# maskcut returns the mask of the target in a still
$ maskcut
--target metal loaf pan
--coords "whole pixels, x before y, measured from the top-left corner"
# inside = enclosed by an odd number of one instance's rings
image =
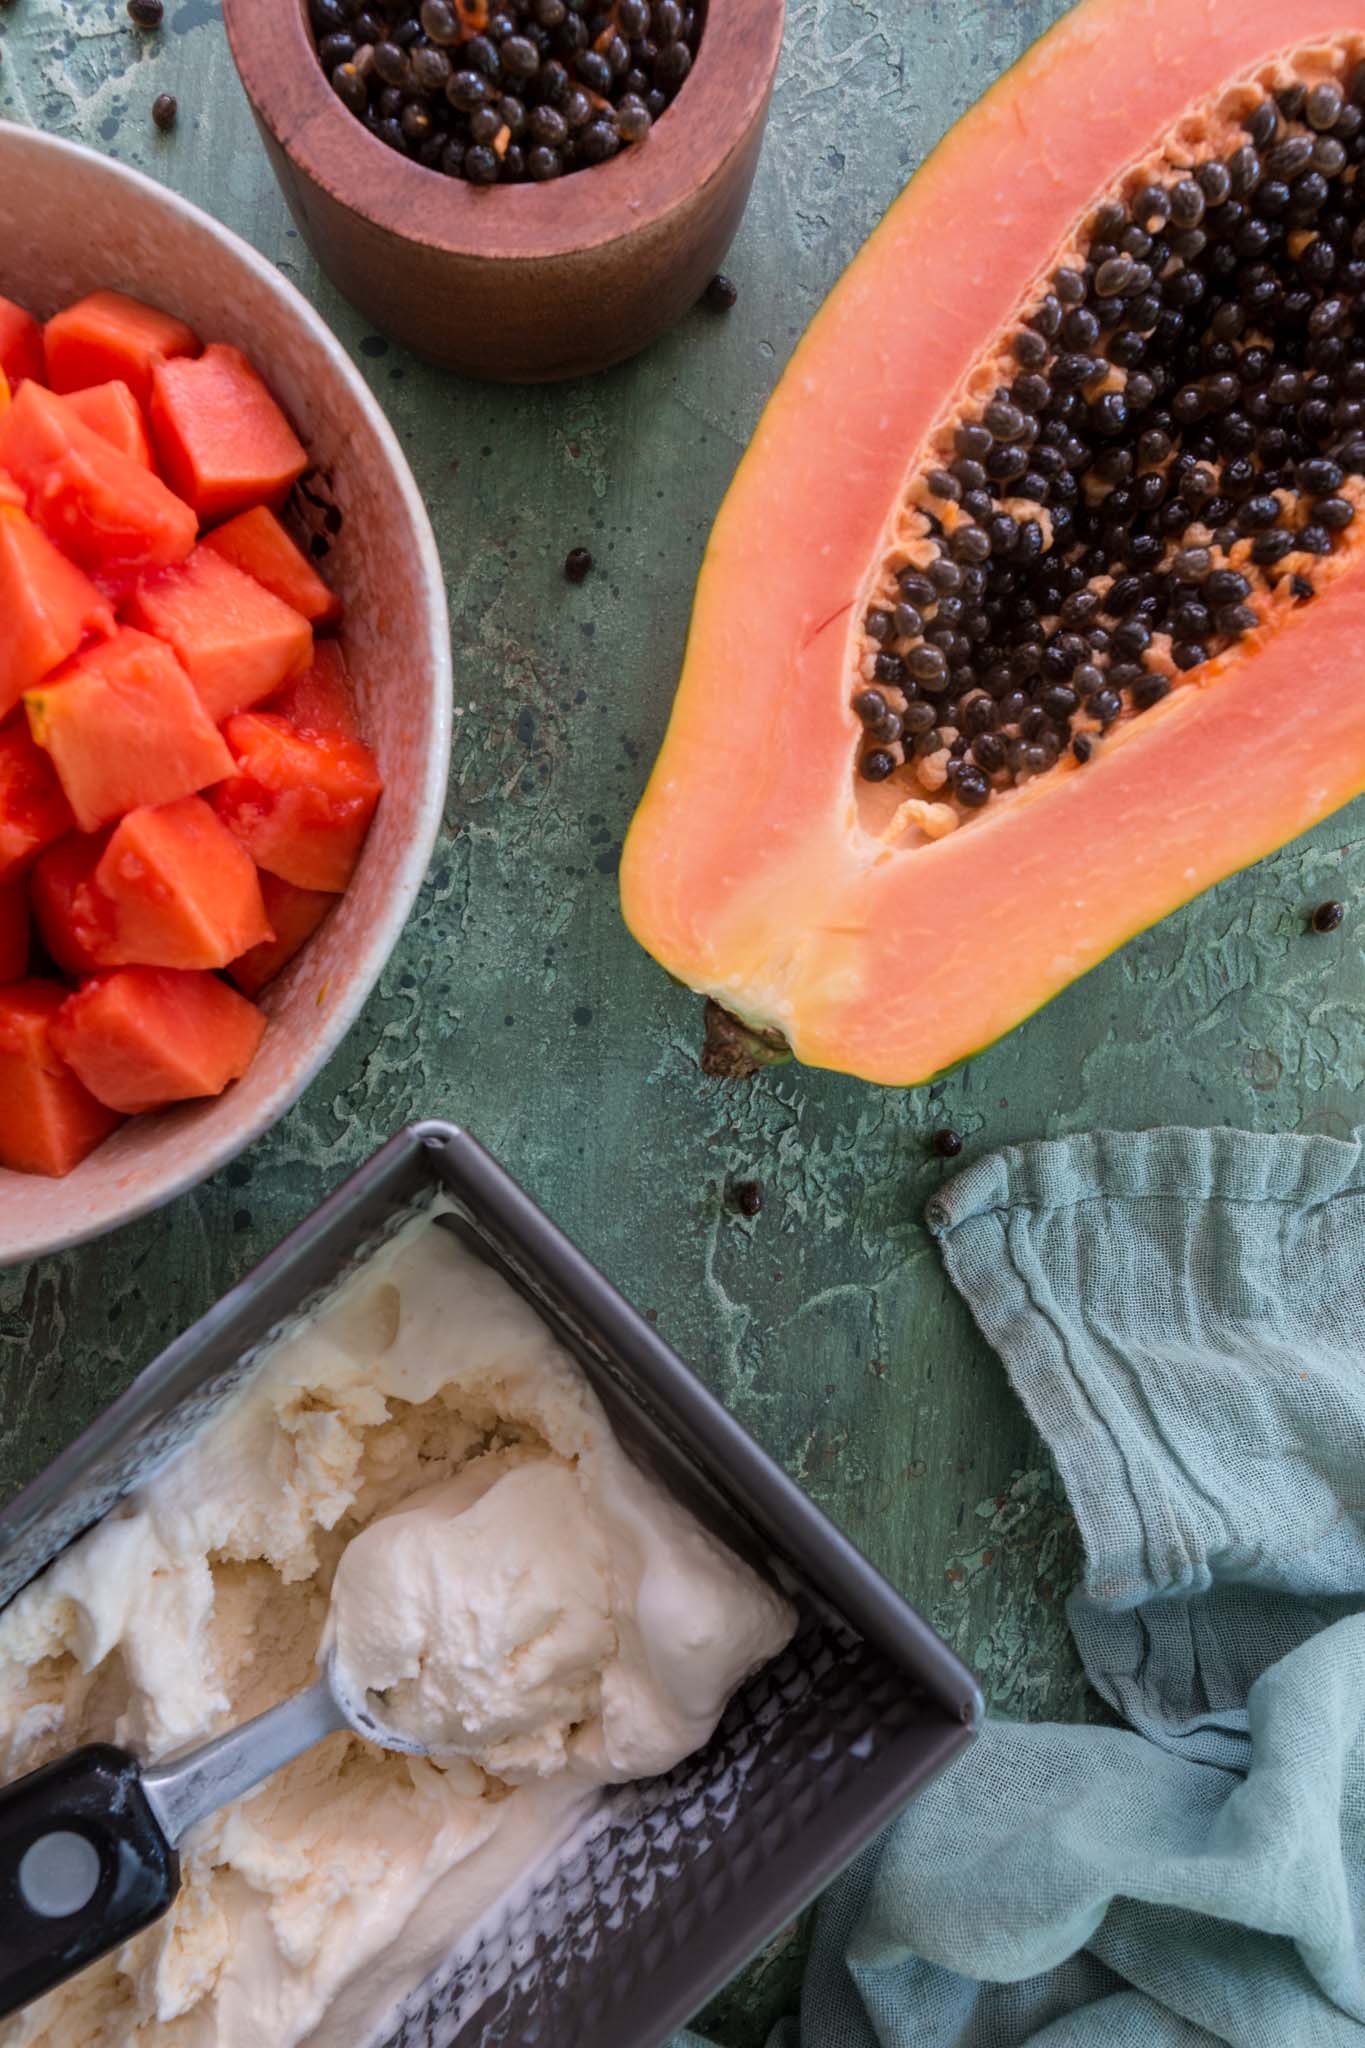
[[[632,1454],[793,1595],[803,1616],[795,1641],[736,1696],[710,1744],[663,1779],[607,1792],[595,1828],[580,1837],[462,1945],[453,1929],[450,1960],[395,2014],[383,2048],[656,2048],[829,1880],[974,1733],[982,1703],[972,1677],[919,1617],[740,1427],[665,1344],[473,1139],[448,1123],[426,1122],[402,1131],[141,1375],[131,1388],[0,1515],[0,1605],[194,1434],[253,1369],[268,1341],[438,1189],[456,1205],[446,1223],[515,1285],[582,1365]]]

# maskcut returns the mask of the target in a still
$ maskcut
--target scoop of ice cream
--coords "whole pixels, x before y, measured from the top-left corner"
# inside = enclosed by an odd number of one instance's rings
[[[471,1756],[495,1773],[519,1777],[560,1769],[571,1730],[598,1711],[603,1667],[616,1651],[606,1547],[575,1472],[568,1464],[545,1456],[516,1464],[492,1455],[360,1531],[341,1556],[333,1584],[331,1614],[324,1650],[335,1653],[341,1681],[355,1692],[371,1694],[380,1720],[435,1751]]]

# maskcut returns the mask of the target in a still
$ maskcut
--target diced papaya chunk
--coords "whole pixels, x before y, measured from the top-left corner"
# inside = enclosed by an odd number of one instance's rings
[[[360,734],[352,690],[341,649],[333,640],[316,643],[312,664],[275,693],[264,708],[284,718],[308,735],[331,734],[356,739]]]
[[[51,1028],[52,1044],[92,1094],[109,1107],[132,1115],[186,1099],[218,1095],[250,1065],[266,1026],[266,1018],[244,996],[211,973],[131,966],[93,977],[68,999]]]
[[[264,505],[254,505],[205,536],[202,544],[217,552],[316,625],[336,620],[342,613],[342,602],[315,570],[273,511]]]
[[[122,1121],[119,1114],[98,1103],[62,1060],[51,1040],[51,1022],[62,1008],[69,993],[57,982],[33,979],[0,988],[0,1167],[61,1178],[77,1165]]]
[[[334,735],[306,735],[275,714],[246,712],[227,721],[224,732],[238,771],[211,793],[213,805],[259,866],[304,889],[341,892],[349,882],[383,786],[374,757],[362,741]]]
[[[154,369],[169,359],[197,355],[200,345],[192,329],[174,317],[117,291],[99,290],[64,309],[48,321],[42,335],[48,382],[56,392],[69,393],[117,379],[126,383],[140,403],[148,402]]]
[[[134,572],[179,561],[192,550],[198,529],[194,513],[152,473],[90,428],[63,398],[30,380],[21,385],[9,410],[0,417],[0,464],[24,490],[29,513],[63,552],[89,572]]]
[[[91,386],[70,394],[67,401],[71,411],[95,432],[145,468],[154,468],[154,461],[144,413],[129,386],[121,380],[117,379]]]
[[[7,471],[0,469],[0,508],[13,507],[23,510],[26,502],[24,493]]]
[[[202,545],[181,564],[149,573],[140,580],[125,609],[129,619],[170,644],[191,679],[211,720],[216,724],[274,692],[287,677],[309,666],[314,648],[309,622],[250,576]]]
[[[204,800],[189,796],[171,804],[129,812],[115,828],[95,870],[95,884],[112,909],[114,925],[114,963],[208,969],[222,968],[247,950],[273,940],[257,871],[248,854]]]
[[[15,880],[0,885],[0,985],[19,980],[28,972],[30,918],[27,889],[24,882]]]
[[[116,958],[113,909],[95,882],[95,872],[109,836],[107,832],[89,835],[77,832],[67,835],[39,857],[29,879],[32,910],[42,942],[56,966],[76,978],[119,963]]]
[[[12,401],[12,392],[10,383],[4,371],[0,368],[0,414],[5,413]]]
[[[24,379],[45,380],[43,332],[37,320],[22,307],[0,295],[0,370],[13,388]]]
[[[266,915],[273,929],[274,937],[245,951],[228,969],[230,978],[252,999],[299,953],[339,898],[335,894],[300,888],[262,869],[258,878]]]
[[[0,728],[0,883],[21,874],[44,848],[75,829],[75,821],[49,757],[34,743],[25,718],[21,715]]]
[[[45,534],[22,511],[0,507],[0,718],[7,716],[25,692],[76,651],[90,632],[106,636],[115,630],[114,613],[84,573],[64,557]]]
[[[258,873],[246,852],[204,801],[190,796],[167,805],[130,811],[117,826],[91,836],[74,832],[49,849],[37,862],[30,881],[33,910],[45,948],[62,971],[78,977],[101,969],[135,965],[211,970],[222,968],[246,950],[273,941]]]
[[[231,775],[234,760],[203,708],[184,669],[164,642],[125,626],[109,640],[95,645],[63,666],[24,699],[32,735],[51,757],[79,828],[88,832],[138,806],[168,803]]]
[[[280,504],[307,465],[307,454],[262,378],[244,354],[225,344],[211,344],[197,360],[178,359],[160,365],[154,373],[149,415],[161,468],[173,488],[206,523],[221,520],[256,503]]]

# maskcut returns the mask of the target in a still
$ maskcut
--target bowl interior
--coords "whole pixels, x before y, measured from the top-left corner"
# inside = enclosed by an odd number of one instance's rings
[[[231,341],[252,356],[289,413],[315,461],[298,501],[306,522],[327,544],[320,568],[346,600],[342,642],[357,687],[365,731],[378,756],[387,787],[351,888],[302,955],[261,998],[272,1023],[250,1072],[216,1101],[131,1120],[63,1182],[0,1171],[0,1264],[59,1248],[131,1219],[193,1185],[229,1160],[282,1114],[345,1035],[398,937],[421,883],[440,819],[450,750],[450,659],[447,611],[436,543],[407,464],[376,403],[323,323],[272,266],[208,217],[136,173],[77,146],[0,123],[0,290],[43,317],[91,288],[112,287],[148,299],[183,317],[206,339]]]

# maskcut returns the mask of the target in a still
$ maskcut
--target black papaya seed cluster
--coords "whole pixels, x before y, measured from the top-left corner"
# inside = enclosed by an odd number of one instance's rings
[[[690,75],[700,26],[691,0],[419,0],[309,0],[319,57],[336,94],[381,142],[429,169],[479,185],[548,181],[608,160],[626,146],[640,144]]]
[[[1071,756],[1087,762],[1118,719],[1150,709],[1193,673],[1256,629],[1265,610],[1312,599],[1321,567],[1353,524],[1365,485],[1365,64],[1346,80],[1321,75],[1265,95],[1244,118],[1244,139],[1233,152],[1168,172],[1096,212],[1078,265],[1059,269],[1015,336],[1005,378],[976,414],[960,419],[912,490],[911,538],[890,562],[867,618],[856,710],[864,729],[859,772],[874,783],[899,774],[907,794],[952,804],[945,824]]]

